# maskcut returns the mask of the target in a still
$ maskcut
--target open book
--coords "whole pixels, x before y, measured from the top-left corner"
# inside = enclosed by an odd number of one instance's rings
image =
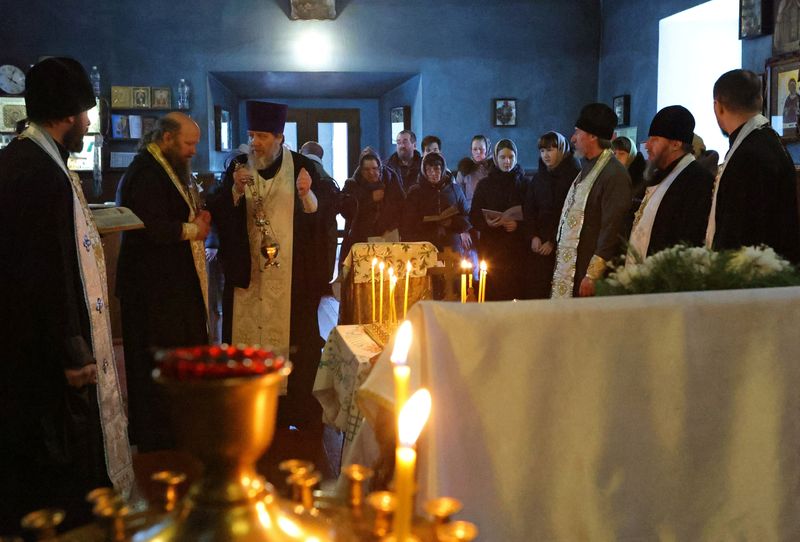
[[[488,209],[482,209],[483,215],[487,223],[492,224],[502,220],[508,220],[523,221],[523,214],[521,205],[516,205],[502,212]]]
[[[104,234],[127,230],[144,229],[145,225],[131,210],[125,207],[114,207],[90,205],[95,222],[99,233]]]
[[[423,217],[423,222],[435,222],[442,221],[459,214],[459,212],[456,206],[451,206],[446,209],[439,215],[428,215]]]

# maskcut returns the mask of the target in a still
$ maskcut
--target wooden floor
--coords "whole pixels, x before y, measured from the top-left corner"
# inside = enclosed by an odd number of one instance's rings
[[[317,430],[311,433],[287,428],[277,428],[273,442],[269,450],[258,462],[258,469],[282,494],[285,487],[285,475],[278,470],[279,463],[286,459],[297,458],[312,461],[323,476],[323,487],[332,485],[339,473],[343,436],[331,427],[325,426],[321,434]],[[149,490],[141,484],[146,484],[150,474],[158,470],[177,467],[170,464],[169,453],[165,456],[159,452],[152,454],[138,454],[134,452],[134,465],[140,486],[146,494]],[[321,301],[318,312],[321,337],[325,340],[337,322],[339,304],[332,296],[326,296]],[[115,351],[123,395],[127,403],[127,395],[125,387],[124,355],[121,343],[115,343]],[[186,461],[179,455],[171,460],[180,463]],[[193,465],[188,465],[186,470],[197,471]]]

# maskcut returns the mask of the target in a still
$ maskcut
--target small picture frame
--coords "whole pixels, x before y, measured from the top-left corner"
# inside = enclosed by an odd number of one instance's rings
[[[0,132],[5,133],[15,133],[17,124],[21,120],[27,117],[24,97],[0,97]]]
[[[112,139],[130,139],[130,134],[129,115],[124,115],[112,114],[111,119]]]
[[[128,86],[111,86],[111,108],[128,108],[132,107],[132,88]]]
[[[772,33],[773,25],[773,0],[739,0],[739,39],[751,39],[767,35]]]
[[[773,29],[773,56],[796,51],[800,48],[800,32],[798,32],[798,6],[793,2],[782,0],[781,1],[775,0],[775,13]]]
[[[798,95],[798,86],[800,86],[800,54],[794,54],[788,57],[772,58],[767,61],[767,115],[771,122],[772,126],[784,141],[798,141],[798,112],[800,112],[800,95]]]
[[[151,107],[154,109],[169,109],[172,107],[171,96],[171,89],[167,87],[151,87]]]
[[[612,107],[617,117],[617,126],[627,126],[630,122],[630,95],[626,94],[624,95],[616,96],[613,98]]]
[[[495,127],[512,127],[517,125],[517,109],[516,98],[495,98],[493,101],[493,123]]]
[[[133,108],[151,108],[151,102],[150,87],[133,87],[132,90]]]

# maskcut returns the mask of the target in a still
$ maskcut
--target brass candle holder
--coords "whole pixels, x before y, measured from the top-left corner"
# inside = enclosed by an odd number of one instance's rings
[[[441,525],[450,522],[452,516],[459,512],[463,507],[462,503],[457,499],[449,497],[441,497],[427,501],[424,507],[426,512],[433,517],[435,525]]]
[[[478,529],[476,525],[467,521],[456,521],[436,526],[436,534],[439,542],[469,542],[478,537]]]

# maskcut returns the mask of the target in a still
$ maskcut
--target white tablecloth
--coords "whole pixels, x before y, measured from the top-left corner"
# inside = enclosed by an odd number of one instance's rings
[[[465,501],[462,517],[478,523],[483,540],[634,541],[800,540],[800,287],[758,290],[476,304],[422,302],[408,313],[416,335],[409,357],[412,389],[423,383],[433,394],[433,411],[420,443],[420,503],[432,496],[449,495]],[[369,419],[379,404],[392,405],[393,396],[388,346],[359,392],[359,402]]]
[[[344,432],[345,437],[344,446],[346,451],[361,423],[362,417],[354,399],[356,390],[363,382],[372,367],[369,360],[381,352],[381,348],[362,330],[360,325],[340,325],[333,328],[323,350],[313,389],[313,393],[323,407],[323,422]]]

